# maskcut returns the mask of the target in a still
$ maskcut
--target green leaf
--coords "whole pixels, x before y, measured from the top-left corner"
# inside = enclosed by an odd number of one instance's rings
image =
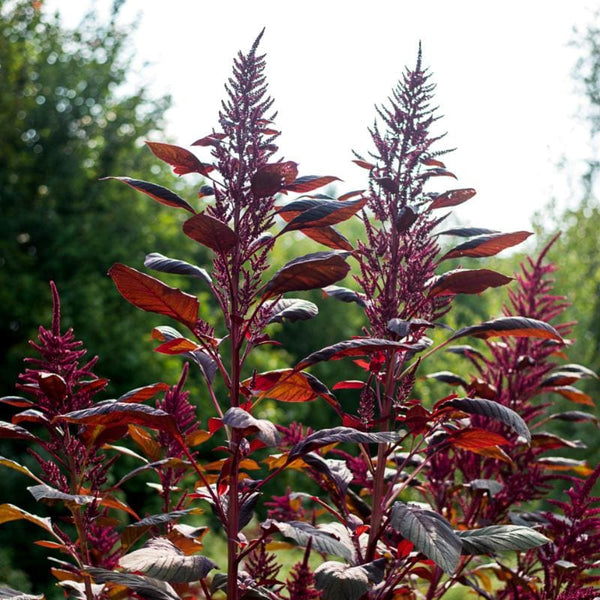
[[[119,560],[119,566],[127,570],[137,572],[164,581],[172,583],[181,583],[198,581],[206,576],[216,565],[212,560],[200,555],[187,556],[169,540],[165,538],[153,538],[146,543],[144,547],[123,556]]]
[[[390,519],[391,526],[414,545],[415,549],[421,552],[428,558],[434,562],[444,571],[449,574],[455,572],[460,562],[461,541],[453,530],[449,522],[436,512],[413,504],[406,504],[398,500],[393,507]]]
[[[384,574],[385,559],[380,559],[363,565],[352,566],[334,561],[328,561],[320,565],[314,572],[315,580],[315,587],[321,591],[321,599],[326,600],[357,600],[367,593],[372,583],[378,583],[382,581]]]
[[[464,554],[491,554],[504,551],[521,551],[540,546],[552,541],[534,529],[528,527],[513,525],[495,525],[479,529],[456,532],[462,544],[462,550]]]

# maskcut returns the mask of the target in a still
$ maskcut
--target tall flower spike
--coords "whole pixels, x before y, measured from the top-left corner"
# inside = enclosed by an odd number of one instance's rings
[[[421,48],[414,70],[407,70],[393,92],[388,104],[377,111],[385,130],[376,122],[370,132],[376,150],[370,154],[376,162],[370,172],[368,202],[375,219],[363,218],[368,242],[358,244],[357,256],[360,267],[360,274],[357,279],[367,297],[372,300],[366,310],[370,322],[371,334],[377,337],[389,337],[388,323],[392,319],[432,319],[441,315],[449,301],[427,297],[427,283],[434,275],[438,246],[431,234],[436,222],[425,205],[430,198],[422,189],[430,177],[449,174],[440,166],[425,168],[431,165],[443,165],[435,157],[445,152],[432,152],[431,147],[439,138],[430,135],[430,127],[437,118],[429,103],[435,86],[429,83],[429,76],[422,66]]]

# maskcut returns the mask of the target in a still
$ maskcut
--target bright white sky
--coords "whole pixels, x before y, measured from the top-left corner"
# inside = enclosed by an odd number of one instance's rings
[[[581,102],[575,94],[571,73],[578,52],[567,44],[573,39],[573,26],[583,27],[600,3],[587,0],[506,0],[497,3],[478,0],[369,0],[306,0],[294,3],[283,0],[170,0],[128,0],[121,21],[139,23],[131,39],[137,55],[152,64],[145,72],[147,85],[153,94],[171,93],[175,104],[168,116],[170,137],[182,146],[206,134],[217,124],[217,111],[236,50],[247,50],[264,25],[266,32],[260,47],[267,53],[267,75],[279,115],[276,126],[283,131],[279,146],[286,158],[300,163],[300,175],[336,175],[344,180],[342,191],[364,188],[367,172],[351,164],[351,148],[365,154],[370,147],[367,129],[374,119],[374,105],[384,102],[406,64],[414,64],[419,39],[423,44],[424,60],[433,72],[448,147],[458,148],[446,158],[447,167],[459,176],[459,182],[447,178],[445,188],[475,187],[479,195],[455,211],[462,223],[505,230],[530,229],[532,215],[554,197],[565,203],[575,196],[577,160],[589,154],[586,132],[576,114]],[[80,0],[46,0],[46,9],[60,9],[67,25],[75,25],[87,3]],[[572,175],[556,166],[563,156],[569,160]],[[100,9],[110,4],[104,0],[97,0]]]

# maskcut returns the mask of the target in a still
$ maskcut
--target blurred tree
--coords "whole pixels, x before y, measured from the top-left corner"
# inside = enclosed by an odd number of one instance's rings
[[[137,87],[128,80],[132,62],[127,43],[128,30],[116,24],[120,2],[115,2],[110,20],[104,24],[92,13],[72,32],[65,29],[57,15],[44,14],[42,3],[25,0],[0,0],[0,225],[0,301],[4,318],[0,319],[0,395],[13,394],[16,377],[23,367],[23,357],[31,354],[26,341],[36,337],[37,325],[50,323],[51,301],[48,280],[55,280],[61,294],[64,327],[72,326],[91,352],[102,356],[96,372],[111,379],[113,395],[158,379],[175,382],[182,361],[153,354],[149,334],[153,325],[164,324],[124,303],[105,272],[114,262],[123,261],[142,267],[144,255],[150,250],[189,259],[194,245],[175,233],[181,228],[177,215],[117,182],[98,182],[102,176],[123,174],[183,188],[140,142],[147,137],[157,139],[170,98],[152,99],[144,87]],[[18,544],[6,544],[7,537],[30,536],[30,530],[17,525],[0,528],[0,548],[11,547],[17,555],[1,554],[0,580],[26,590],[21,569],[34,577],[47,577],[47,568],[40,569],[41,557]],[[10,498],[3,497],[8,490],[25,489],[19,474],[2,470],[0,501],[22,501],[12,490]],[[18,449],[8,450],[6,441],[0,448],[0,455],[14,456]],[[10,415],[0,406],[0,420]],[[32,582],[39,588],[45,581]]]
[[[174,179],[139,142],[146,137],[156,138],[171,100],[167,97],[152,100],[145,89],[126,84],[132,59],[127,48],[127,32],[115,23],[121,2],[115,2],[110,22],[102,24],[94,14],[89,14],[75,31],[64,30],[58,16],[45,15],[39,3],[23,0],[0,0],[0,279],[0,298],[4,317],[0,323],[0,380],[3,391],[10,391],[27,352],[26,341],[34,336],[38,325],[49,321],[50,310],[49,279],[55,280],[62,297],[65,326],[72,326],[93,352],[102,355],[98,372],[110,378],[119,392],[164,374],[164,363],[151,356],[151,345],[146,343],[147,352],[128,353],[125,348],[150,332],[148,316],[124,304],[105,273],[112,263],[126,260],[141,266],[145,253],[151,249],[168,254],[185,254],[185,248],[172,248],[183,237],[173,235],[179,227],[177,216],[143,196],[113,182],[99,183],[99,177],[126,174],[174,186]]]

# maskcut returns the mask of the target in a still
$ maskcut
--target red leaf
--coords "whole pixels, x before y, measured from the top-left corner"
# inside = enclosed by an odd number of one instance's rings
[[[462,257],[473,257],[475,258],[493,256],[505,249],[519,244],[529,237],[533,233],[525,231],[519,231],[511,233],[501,233],[485,235],[474,237],[446,253],[440,260]]]
[[[252,393],[260,398],[269,398],[285,402],[306,402],[315,400],[319,397],[323,397],[331,403],[337,404],[337,400],[324,384],[310,374],[290,369],[289,368],[257,374],[241,383],[253,392]]]
[[[563,386],[561,387],[549,387],[544,389],[544,391],[553,391],[561,395],[565,398],[575,403],[581,404],[594,407],[595,404],[592,398],[587,394],[583,392],[572,386]]]
[[[563,340],[559,333],[550,325],[541,321],[529,318],[516,316],[514,317],[503,317],[486,322],[473,326],[463,328],[456,332],[450,339],[451,340],[466,336],[470,336],[485,339],[497,336],[522,337],[528,337],[550,339],[563,342]]]
[[[435,278],[432,283],[429,292],[429,296],[438,296],[453,295],[461,293],[472,294],[478,294],[491,287],[495,288],[505,285],[514,279],[494,271],[486,269],[457,269],[445,273]]]
[[[429,422],[431,418],[431,414],[425,408],[420,405],[415,405],[408,410],[404,418],[399,419],[408,430],[414,435],[418,435],[427,431]]]
[[[265,197],[274,195],[281,191],[286,186],[292,184],[295,180],[298,174],[297,163],[289,160],[288,162],[269,164],[258,169],[251,179],[251,189],[253,194],[258,197]]]
[[[394,180],[389,177],[383,177],[381,178],[375,178],[374,181],[385,191],[393,194],[399,192],[399,186]]]
[[[165,354],[174,355],[180,354],[201,349],[202,347],[194,342],[185,338],[175,338],[160,345],[154,349],[157,352]]]
[[[376,165],[372,164],[363,160],[354,159],[352,162],[365,169],[370,170],[374,169]]]
[[[432,158],[427,158],[420,160],[423,165],[436,167],[445,168],[446,166],[442,161]]]
[[[239,239],[236,233],[220,220],[205,213],[195,214],[183,224],[183,230],[186,235],[192,239],[204,245],[218,253],[225,253],[232,249],[238,243]]]
[[[185,200],[166,188],[146,181],[133,179],[126,177],[105,177],[100,180],[117,180],[125,183],[134,189],[142,192],[161,204],[178,208],[182,208],[193,214],[196,212]]]
[[[343,341],[315,352],[302,360],[296,365],[295,369],[300,370],[321,361],[338,360],[351,356],[367,356],[389,350],[410,350],[412,346],[398,342],[383,339],[373,338],[357,338],[351,340]]]
[[[456,432],[450,435],[446,440],[452,445],[465,450],[474,451],[501,445],[511,445],[508,440],[499,434],[485,430],[476,428],[468,428]]]
[[[476,195],[476,190],[471,188],[461,189],[449,190],[436,196],[429,208],[434,209],[442,208],[459,205],[467,201],[475,195]]]
[[[175,174],[182,175],[196,172],[203,175],[207,175],[215,169],[212,165],[204,164],[191,152],[178,146],[164,143],[150,142],[146,142],[151,151],[160,159],[172,166]]]
[[[0,421],[0,439],[16,439],[37,440],[38,438],[22,427],[8,422]]]
[[[110,269],[108,273],[113,280],[121,295],[129,302],[140,309],[168,316],[180,321],[193,330],[197,322],[199,306],[197,298],[178,289],[169,287],[160,281],[122,264],[116,263]]]
[[[354,249],[348,240],[333,227],[323,227],[321,228],[312,228],[307,230],[303,230],[302,233],[311,239],[328,247],[336,250],[340,250],[352,252]]]
[[[274,275],[264,288],[264,299],[291,291],[309,290],[324,287],[334,283],[344,278],[351,267],[344,260],[348,253],[337,251],[329,251],[310,254],[296,258],[285,265],[278,271]]]
[[[345,389],[361,389],[365,387],[365,382],[357,380],[344,380],[346,381],[341,381],[335,384],[332,389],[334,390]]]
[[[303,230],[313,228],[327,227],[345,221],[351,217],[366,204],[367,198],[360,198],[355,200],[350,200],[342,202],[338,201],[320,201],[314,206],[303,211],[291,220],[282,231]]]
[[[90,408],[71,412],[59,416],[54,419],[83,425],[116,427],[123,425],[140,425],[170,433],[175,437],[179,435],[176,423],[173,417],[164,411],[141,404],[133,404],[111,401],[98,404]]]
[[[226,138],[226,134],[220,133],[214,133],[199,139],[192,143],[191,146],[204,146],[202,147],[211,146],[218,146],[220,141]]]
[[[42,372],[38,374],[38,380],[41,391],[50,399],[58,402],[64,399],[67,393],[67,385],[63,377],[55,373]]]
[[[118,402],[123,403],[141,403],[157,395],[158,393],[166,391],[169,389],[169,385],[162,382],[158,382],[153,384],[148,385],[134,389],[124,394],[118,398]]]
[[[342,181],[338,178],[333,176],[304,176],[297,179],[290,184],[285,186],[286,191],[305,193],[312,191],[320,187],[322,187],[334,181]]]

